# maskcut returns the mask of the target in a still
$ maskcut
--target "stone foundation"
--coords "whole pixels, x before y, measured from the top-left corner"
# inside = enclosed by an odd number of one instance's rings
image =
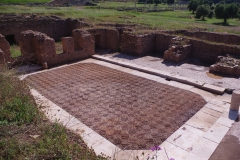
[[[120,37],[119,33],[117,29],[109,29],[103,28],[95,29],[97,28],[93,29],[87,29],[87,30],[91,35],[92,38],[95,43],[95,48],[98,49],[103,49],[111,51],[109,52],[114,52],[119,51],[120,43]]]
[[[210,72],[216,73],[227,74],[227,75],[240,76],[240,60],[238,59],[227,57],[219,56],[218,59],[217,63],[213,65],[210,66]]]
[[[134,34],[125,32],[122,36],[121,51],[121,52],[140,56],[148,54],[155,51],[155,34],[151,34],[135,35]]]
[[[72,31],[73,29],[82,28],[86,26],[87,26],[87,24],[76,19],[69,19],[71,18],[65,19],[55,16],[46,16],[46,17],[34,15],[0,15],[0,33],[5,36],[13,36],[13,42],[14,40],[17,44],[20,38],[20,33],[27,30],[32,30],[44,33],[51,37],[56,41],[60,41],[61,37],[71,36]]]
[[[174,31],[168,31],[165,33],[174,34],[179,34],[193,38],[196,38],[202,40],[206,40],[208,41],[220,43],[232,45],[240,45],[240,36],[238,35],[231,34],[227,33],[223,33],[207,32],[201,31],[193,32],[185,30],[178,30]]]
[[[63,49],[63,53],[59,54],[56,54],[55,45],[55,40],[49,37],[45,34],[38,32],[31,31],[31,30],[23,32],[21,34],[20,44],[22,55],[23,56],[25,61],[35,61],[41,65],[50,67],[53,66],[67,63],[76,61],[87,58],[94,54],[94,43],[89,32],[80,30],[79,29],[73,31],[73,37],[63,37],[62,40]]]
[[[6,64],[7,63],[12,61],[12,59],[10,51],[10,46],[8,42],[6,41],[4,36],[0,34],[0,67]]]
[[[190,39],[192,46],[192,57],[193,57],[200,60],[204,62],[210,63],[214,63],[217,61],[217,57],[220,56],[225,56],[228,54],[239,56],[240,56],[240,48],[236,46],[226,45],[221,44],[213,43],[206,41],[198,40],[194,39]]]
[[[157,52],[161,54],[159,55],[163,55],[166,50],[168,50],[170,43],[171,45],[172,38],[176,37],[176,36],[168,34],[162,33],[156,33],[155,36],[155,52]]]
[[[173,38],[169,47],[169,49],[164,52],[164,60],[169,61],[171,61],[177,63],[181,62],[185,60],[190,57],[191,51],[191,45],[189,40],[184,38],[178,37],[174,37],[176,38]]]

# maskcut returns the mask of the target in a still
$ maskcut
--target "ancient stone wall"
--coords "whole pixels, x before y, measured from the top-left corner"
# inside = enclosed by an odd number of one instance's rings
[[[219,56],[216,64],[210,66],[210,72],[217,73],[226,74],[236,76],[240,76],[240,60],[238,59],[233,58],[231,57],[227,57]]]
[[[215,42],[219,43],[223,43],[233,45],[240,45],[240,36],[238,35],[231,34],[225,33],[206,32],[203,31],[193,32],[185,30],[178,30],[176,31],[167,31],[167,33],[174,34],[179,34],[194,38],[197,38],[203,40]]]
[[[189,40],[185,38],[181,37],[174,37],[176,38],[172,38],[171,44],[169,45],[169,49],[164,52],[164,60],[169,61],[171,61],[177,63],[181,62],[189,58],[191,54],[191,45]]]
[[[99,28],[97,29],[87,29],[87,31],[91,34],[92,38],[95,43],[95,48],[98,49],[107,49],[111,51],[109,52],[115,52],[119,50],[120,42],[120,38],[119,33],[117,29],[109,29],[103,28]]]
[[[219,44],[207,42],[207,41],[198,40],[194,39],[190,39],[192,46],[192,57],[196,58],[202,61],[210,63],[215,63],[217,59],[218,56],[223,56],[227,54],[235,55],[239,56],[240,54],[240,48],[236,46],[226,45]]]
[[[73,29],[82,28],[87,25],[86,24],[78,20],[74,19],[63,19],[56,16],[49,16],[45,17],[34,15],[1,15],[0,18],[0,32],[5,36],[10,35],[14,35],[15,37],[15,41],[18,42],[20,38],[20,33],[27,30],[33,30],[44,33],[48,35],[54,39],[54,40],[59,41],[62,37],[71,36],[71,33]]]
[[[10,46],[8,42],[6,41],[4,36],[0,34],[0,64],[1,66],[5,64],[9,61],[10,63],[12,60],[10,50]]]
[[[171,43],[172,38],[176,37],[176,36],[168,34],[162,33],[156,33],[155,36],[156,37],[155,40],[155,51],[158,52],[163,55],[166,50],[168,50],[169,46]]]
[[[121,52],[131,54],[140,56],[148,54],[155,51],[155,34],[151,34],[135,35],[134,34],[125,32],[126,33],[122,34]]]
[[[56,54],[55,45],[55,40],[42,33],[29,30],[21,33],[20,44],[22,55],[32,61],[33,59],[38,63],[44,66],[45,66],[46,63],[48,67],[67,63],[76,61],[87,58],[94,54],[94,43],[91,38],[91,34],[85,31],[79,30],[74,30],[73,33],[73,37],[63,37],[62,40],[63,49],[63,53],[59,54]],[[28,45],[31,44],[31,46]],[[32,43],[29,42],[31,41]]]

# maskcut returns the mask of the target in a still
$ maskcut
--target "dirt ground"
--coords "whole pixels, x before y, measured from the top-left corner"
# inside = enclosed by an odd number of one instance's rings
[[[144,149],[150,149],[150,147],[160,144],[181,126],[201,108],[206,104],[202,97],[191,92],[166,85],[140,77],[99,65],[91,63],[81,63],[59,68],[36,74],[30,76],[26,79],[29,84],[43,95],[76,117],[82,122],[122,149],[129,149],[133,150]]]
[[[213,154],[210,158],[209,160],[240,160],[240,127],[239,116],[237,122],[235,122],[231,128],[221,142]]]

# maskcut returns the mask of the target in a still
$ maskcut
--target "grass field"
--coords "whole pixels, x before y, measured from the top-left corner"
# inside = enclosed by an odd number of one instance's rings
[[[0,3],[5,4],[19,4],[34,3],[43,3],[50,2],[50,0],[0,0]]]
[[[94,25],[98,23],[112,23],[133,24],[137,24],[149,27],[153,29],[173,30],[174,29],[188,29],[195,30],[199,28],[214,32],[224,32],[235,33],[240,34],[240,19],[228,19],[228,26],[221,25],[223,21],[222,19],[210,18],[206,18],[206,22],[199,19],[195,19],[193,15],[189,11],[185,10],[172,11],[158,12],[145,12],[123,11],[119,11],[111,9],[100,9],[89,7],[51,7],[47,6],[37,7],[31,7],[14,5],[12,6],[0,6],[0,13],[5,13],[28,14],[32,14],[32,13],[40,15],[55,15],[60,16],[66,18],[84,18],[88,22]],[[129,2],[129,4],[135,4]]]

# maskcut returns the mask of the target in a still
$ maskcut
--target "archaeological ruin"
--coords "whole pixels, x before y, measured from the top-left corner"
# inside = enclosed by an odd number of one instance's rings
[[[239,41],[240,43],[240,36],[238,35],[223,33],[215,33],[199,31],[193,32],[184,30],[174,31],[158,31],[146,33],[136,32],[134,28],[125,27],[123,26],[119,27],[113,26],[109,27],[95,27],[91,26],[79,19],[63,19],[55,16],[45,17],[34,15],[16,16],[18,15],[1,15],[0,20],[1,37],[0,41],[1,57],[0,61],[12,66],[13,65],[31,63],[35,63],[46,67],[45,68],[68,63],[91,57],[97,50],[108,50],[109,53],[119,52],[139,56],[154,54],[158,56],[163,56],[165,61],[171,61],[177,63],[183,62],[189,58],[195,58],[210,65],[212,65],[209,72],[214,72],[236,76],[240,76],[239,69],[239,65],[234,63],[227,66],[224,62],[228,64],[236,61],[240,54]],[[10,46],[9,44],[18,44],[21,49],[21,56],[13,59],[9,50]],[[56,54],[55,45],[55,41],[61,41],[63,50],[62,54]],[[219,56],[228,57],[232,57],[232,61],[229,60],[219,63]]]

